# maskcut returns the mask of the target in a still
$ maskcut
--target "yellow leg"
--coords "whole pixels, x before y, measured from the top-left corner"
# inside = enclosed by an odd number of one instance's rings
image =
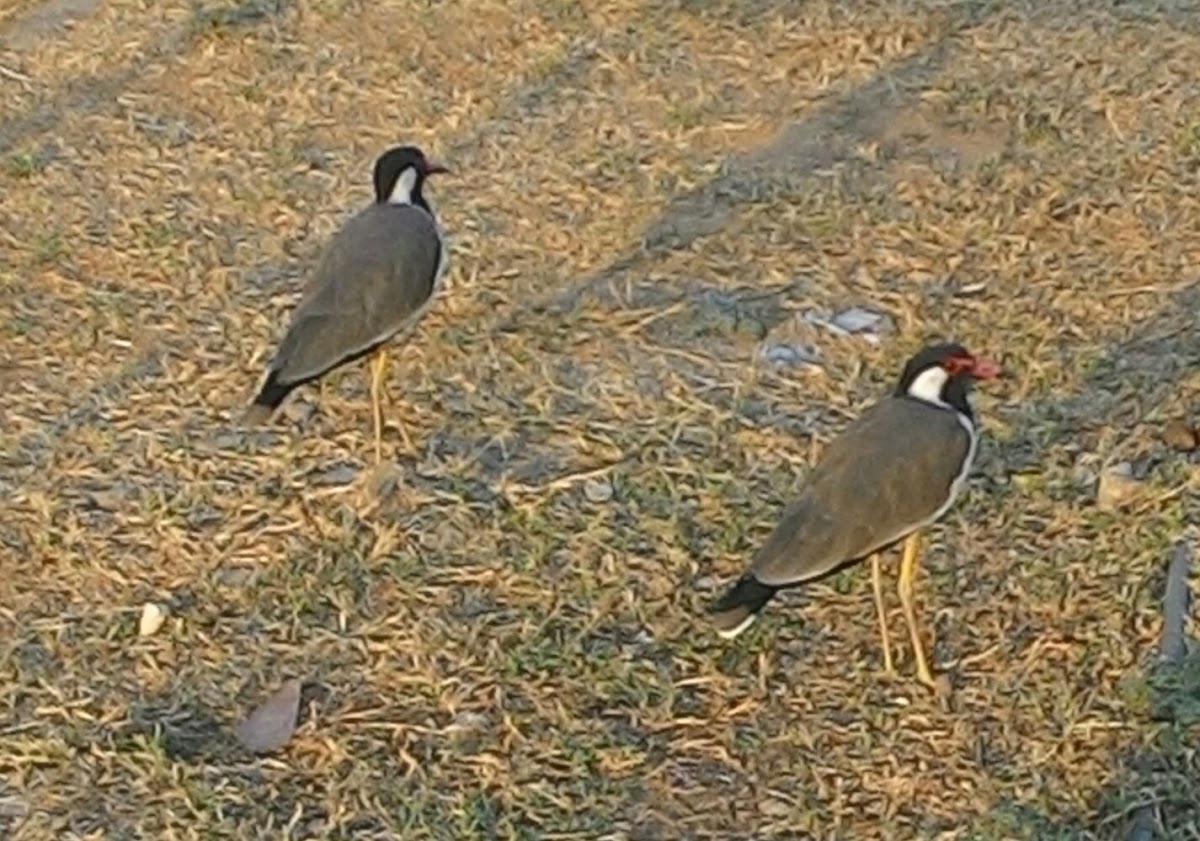
[[[882,643],[885,671],[890,674],[894,673],[894,666],[892,658],[890,636],[888,628],[886,610],[883,602],[882,575],[879,553],[871,556],[872,574],[872,581]]]
[[[906,622],[909,629],[915,657],[918,677],[921,682],[932,687],[936,686],[920,638],[913,601],[914,584],[920,547],[920,535],[914,531],[905,541],[901,563],[898,590]]]
[[[382,401],[386,390],[387,351],[381,347],[372,358],[372,399],[374,426],[376,463],[382,461],[381,444],[383,425]],[[399,423],[398,428],[402,439],[409,453],[415,452],[414,446],[403,423]]]
[[[382,459],[382,429],[383,423],[381,397],[387,362],[386,350],[381,348],[375,352],[371,362],[371,392],[374,432],[375,461],[378,465]]]

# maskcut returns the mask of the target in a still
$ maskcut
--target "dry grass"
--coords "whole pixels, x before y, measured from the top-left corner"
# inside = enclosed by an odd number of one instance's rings
[[[351,0],[110,2],[79,12],[70,27],[45,19],[0,44],[0,272],[3,417],[0,427],[0,832],[11,838],[1124,839],[1136,805],[1153,802],[1170,839],[1200,838],[1196,719],[1156,715],[1138,664],[1158,638],[1157,600],[1169,545],[1198,513],[1195,464],[1157,441],[1159,424],[1195,408],[1200,389],[1200,207],[1199,4],[1183,2],[597,2]],[[881,676],[868,577],[856,569],[780,602],[736,645],[717,642],[700,617],[706,602],[760,541],[813,453],[894,376],[898,359],[935,333],[1001,357],[1015,376],[975,400],[988,431],[970,493],[934,533],[922,581],[923,610],[956,689],[946,703]],[[398,139],[418,141],[458,170],[434,190],[453,243],[452,285],[393,369],[393,421],[406,423],[421,452],[397,455],[402,488],[380,497],[363,490],[371,421],[360,370],[303,394],[275,429],[247,437],[228,425],[256,382],[321,238],[367,198],[372,156]],[[307,681],[301,728],[286,752],[262,761],[240,754],[228,734],[245,708],[292,676]],[[895,326],[879,345],[804,329],[793,314],[852,304],[882,308]],[[1121,514],[1096,510],[1091,482],[1100,461],[1131,460],[1148,478],[1146,502]],[[780,369],[754,362],[761,342],[793,335],[820,342],[823,367]],[[137,639],[138,605],[164,602],[173,615],[155,637]],[[23,0],[0,14],[0,35],[40,8]]]

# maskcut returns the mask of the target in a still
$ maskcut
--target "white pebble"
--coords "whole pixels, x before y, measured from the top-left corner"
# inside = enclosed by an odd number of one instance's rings
[[[156,633],[163,625],[167,616],[167,612],[163,607],[151,602],[147,602],[143,606],[139,624],[139,637],[149,637]]]

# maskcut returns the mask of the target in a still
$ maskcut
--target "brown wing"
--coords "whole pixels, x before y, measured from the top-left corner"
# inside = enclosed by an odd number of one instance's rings
[[[431,295],[440,256],[440,240],[432,218],[419,207],[372,205],[355,216],[335,236],[322,257],[271,366],[281,383],[295,382],[312,378],[373,347],[403,329],[419,313]]]
[[[785,509],[781,521],[752,561],[751,570],[762,584],[785,586],[820,577],[849,561],[860,559],[900,538],[935,515],[943,505],[969,451],[970,437],[954,413],[907,398],[887,397],[866,412],[831,443],[808,479],[803,495]]]

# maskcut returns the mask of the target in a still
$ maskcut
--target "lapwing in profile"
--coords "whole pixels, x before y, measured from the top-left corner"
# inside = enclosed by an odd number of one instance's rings
[[[1001,373],[997,363],[973,355],[957,343],[940,343],[925,347],[906,363],[893,393],[872,406],[830,443],[808,477],[802,495],[784,509],[779,524],[754,557],[746,573],[711,607],[712,619],[719,634],[730,639],[746,629],[776,592],[810,582],[869,556],[886,671],[894,671],[883,599],[879,553],[904,540],[898,590],[913,647],[919,681],[935,686],[918,630],[913,595],[922,531],[949,510],[967,480],[977,450],[978,432],[968,395],[974,381],[991,379]]]
[[[252,426],[267,421],[287,396],[295,389],[355,360],[371,355],[371,389],[376,463],[381,460],[383,419],[381,401],[389,342],[408,334],[434,299],[446,267],[446,250],[440,227],[422,189],[428,176],[449,171],[440,164],[430,161],[418,147],[407,145],[388,149],[374,164],[375,201],[348,220],[327,245],[269,368],[260,390],[241,421]],[[402,423],[401,434],[411,447]]]

